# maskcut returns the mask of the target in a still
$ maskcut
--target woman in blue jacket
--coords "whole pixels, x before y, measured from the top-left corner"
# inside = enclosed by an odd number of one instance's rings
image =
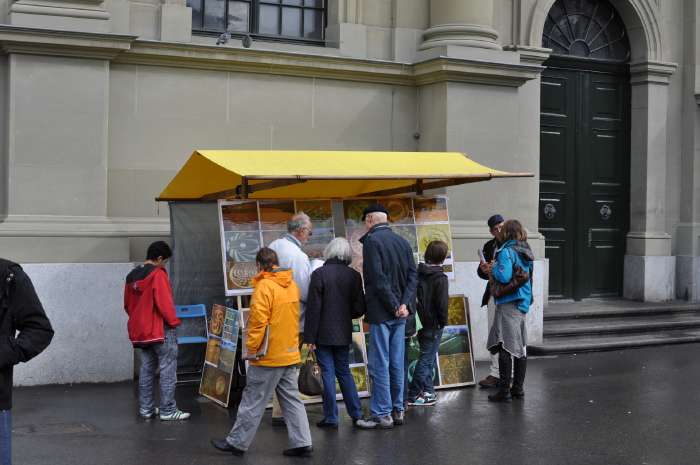
[[[509,220],[503,226],[500,238],[502,245],[496,253],[496,260],[491,270],[492,278],[505,285],[513,279],[514,270],[516,266],[528,272],[530,278],[513,292],[496,298],[496,315],[486,344],[492,354],[499,354],[499,370],[500,380],[498,392],[489,396],[489,401],[498,402],[509,402],[513,396],[520,399],[524,397],[523,385],[526,371],[526,316],[532,303],[532,278],[534,256],[527,242],[527,235],[519,220]],[[511,372],[513,384],[511,388]]]

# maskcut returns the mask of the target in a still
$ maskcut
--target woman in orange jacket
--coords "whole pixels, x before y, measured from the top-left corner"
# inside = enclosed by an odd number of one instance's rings
[[[298,391],[298,366],[300,362],[299,343],[299,316],[300,292],[293,280],[291,270],[279,268],[277,255],[272,249],[262,248],[256,256],[259,273],[254,279],[254,289],[248,321],[248,335],[246,341],[246,349],[249,354],[260,353],[265,343],[265,329],[269,328],[267,350],[263,355],[251,361],[247,374],[247,381],[234,425],[226,438],[210,441],[215,448],[239,456],[244,454],[254,437],[265,409],[274,390],[278,397],[287,426],[290,448],[283,451],[285,456],[310,456],[313,449],[306,410]]]

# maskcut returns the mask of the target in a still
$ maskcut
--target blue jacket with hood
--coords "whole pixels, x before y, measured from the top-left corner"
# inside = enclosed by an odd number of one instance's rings
[[[517,307],[522,313],[527,313],[532,303],[532,277],[534,256],[527,242],[520,242],[513,240],[509,240],[502,245],[496,254],[496,262],[492,272],[495,279],[504,284],[509,283],[512,278],[514,264],[527,271],[530,275],[531,279],[521,286],[513,293],[495,299],[496,305],[512,302],[517,302]]]

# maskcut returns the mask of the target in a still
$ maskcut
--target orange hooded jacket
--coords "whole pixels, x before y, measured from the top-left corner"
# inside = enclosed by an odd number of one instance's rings
[[[249,361],[253,365],[271,367],[280,367],[294,365],[300,363],[299,342],[299,328],[300,292],[292,277],[292,271],[288,269],[276,268],[270,272],[262,271],[253,280],[254,287],[248,321],[248,336],[246,340],[248,353],[256,353],[263,342],[266,325],[270,327],[268,349],[266,356],[254,361]]]

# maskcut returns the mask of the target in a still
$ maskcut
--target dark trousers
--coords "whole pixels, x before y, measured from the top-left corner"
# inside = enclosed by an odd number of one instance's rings
[[[499,359],[500,390],[508,390],[511,385],[511,372],[512,374],[512,390],[519,393],[523,391],[524,380],[526,371],[527,357],[515,358],[500,345],[498,353]]]
[[[423,328],[418,333],[418,340],[420,347],[420,355],[415,367],[411,384],[409,390],[409,399],[413,400],[422,393],[434,393],[433,376],[436,362],[436,358],[442,338],[442,329]]]
[[[315,350],[323,381],[323,408],[325,421],[329,423],[338,423],[338,412],[336,398],[336,388],[335,379],[337,378],[348,414],[354,419],[362,418],[361,406],[354,379],[349,367],[349,356],[350,346],[332,346],[318,345]]]
[[[11,465],[11,437],[12,433],[11,410],[0,410],[0,465]]]

